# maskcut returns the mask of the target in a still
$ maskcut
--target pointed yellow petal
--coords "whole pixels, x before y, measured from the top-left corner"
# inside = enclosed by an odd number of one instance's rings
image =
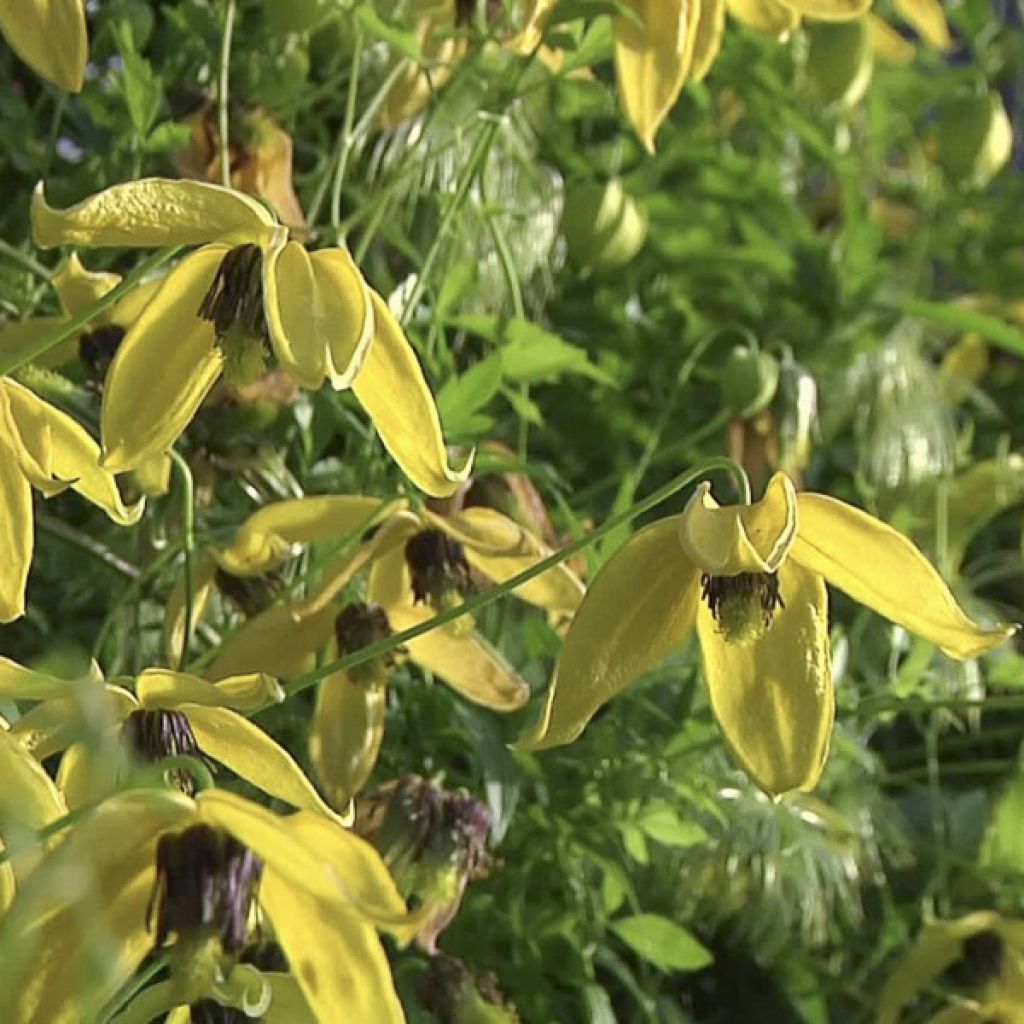
[[[263,277],[264,309],[272,347],[282,367],[303,386],[312,389],[320,388],[326,373],[327,355],[326,318],[330,311],[330,297],[322,294],[320,284],[315,278],[309,255],[300,243],[286,241],[286,234],[264,252]]]
[[[310,809],[332,818],[337,817],[320,796],[292,756],[266,733],[240,714],[225,708],[185,704],[179,709],[186,714],[198,744],[203,753],[224,765],[237,775],[264,792],[296,807]]]
[[[749,506],[739,505],[720,507],[711,495],[709,483],[700,484],[680,517],[680,538],[683,549],[696,566],[713,575],[727,576],[742,573],[775,571],[787,555],[797,531],[797,514],[796,493],[786,474],[776,473],[768,484],[763,499]]]
[[[552,554],[551,549],[517,523],[493,509],[485,507],[472,507],[450,516],[440,516],[427,512],[424,517],[429,524],[450,534],[464,544],[467,560],[490,579],[498,583],[506,581]],[[571,613],[579,606],[584,594],[583,584],[567,566],[563,563],[515,589],[514,593],[523,600],[555,613]]]
[[[778,0],[727,0],[727,9],[732,16],[754,30],[782,39],[789,35],[799,24],[799,15],[792,7]]]
[[[85,311],[120,283],[121,279],[119,274],[108,272],[90,272],[82,264],[76,252],[71,252],[67,262],[51,277],[51,283],[56,291],[63,311],[67,317],[73,317]]]
[[[124,767],[124,752],[121,744],[119,731],[111,731],[102,735],[101,744],[76,742],[67,746],[61,757],[56,779],[57,786],[70,811],[86,807],[118,790],[119,777]]]
[[[904,65],[912,62],[916,51],[914,45],[879,17],[873,14],[868,14],[867,19],[870,46],[874,55],[878,58],[891,64]]]
[[[617,86],[624,111],[646,148],[653,153],[656,133],[678,98],[691,65],[698,19],[695,4],[690,0],[625,0],[635,13],[636,19],[620,16],[614,20],[615,56]]]
[[[4,780],[4,784],[0,789],[0,826],[6,827],[12,821],[36,831],[67,812],[64,800],[38,761],[32,757],[16,737],[0,729],[0,775]]]
[[[88,43],[83,0],[0,0],[0,30],[15,53],[37,73],[66,91],[79,92],[82,88],[88,53]]]
[[[824,21],[843,21],[850,20],[863,16],[870,8],[873,0],[781,0],[784,4],[803,16]]]
[[[773,622],[762,637],[748,644],[726,643],[705,602],[699,602],[697,626],[712,709],[729,746],[740,765],[765,792],[774,795],[797,789],[810,790],[816,785],[824,765],[834,717],[834,702],[829,659],[826,591],[821,578],[787,560],[779,570],[780,593],[785,605],[776,610]]]
[[[67,680],[35,671],[5,657],[0,656],[0,698],[11,700],[50,700],[72,696],[80,686],[89,684],[80,680]]]
[[[897,15],[907,22],[929,45],[941,51],[948,51],[953,48],[953,41],[946,18],[943,5],[939,0],[895,0],[895,8]]]
[[[311,258],[318,302],[315,312],[318,337],[327,345],[327,369],[332,386],[338,390],[349,387],[364,362],[373,337],[374,319],[368,286],[347,249],[335,247],[313,253]]]
[[[156,294],[167,276],[166,272],[161,271],[159,275],[151,277],[136,286],[92,322],[115,324],[126,328],[133,323]]]
[[[658,521],[635,534],[609,559],[590,586],[564,640],[562,651],[548,692],[545,712],[535,728],[519,744],[529,749],[542,749],[568,743],[577,738],[597,710],[677,648],[693,625],[699,594],[699,571],[687,558],[679,543],[679,516]]]
[[[38,341],[66,322],[64,316],[34,317],[15,323],[4,323],[0,330],[0,352],[6,357],[18,360],[18,365],[33,352]],[[79,342],[76,336],[45,352],[43,355],[32,360],[37,366],[54,367],[68,361],[77,355]]]
[[[105,511],[111,519],[125,525],[132,525],[140,520],[144,506],[142,501],[128,506],[123,502],[112,473],[99,467],[99,447],[89,434],[71,417],[40,399],[30,391],[13,381],[6,381],[6,389],[12,415],[19,428],[22,439],[29,446],[30,424],[46,422],[51,473],[56,479],[69,482],[72,489]]]
[[[329,675],[320,682],[309,734],[309,753],[318,780],[334,807],[345,807],[350,799],[359,792],[369,777],[377,761],[383,737],[387,700],[387,687],[385,683],[371,682],[354,682],[345,671]]]
[[[254,672],[264,672],[278,678],[292,678],[313,667],[316,652],[322,648],[333,635],[337,609],[330,605],[318,612],[296,620],[287,605],[276,605],[248,620],[227,639],[206,672],[207,676],[214,679]]]
[[[260,889],[260,900],[316,1020],[371,1021],[375,1024],[403,1024],[405,1018],[391,979],[388,960],[372,925],[355,913],[342,911],[293,886],[269,867],[264,874]]]
[[[183,432],[218,377],[223,365],[223,355],[216,342],[213,325],[196,316],[227,248],[211,244],[189,255],[169,274],[155,297],[128,331],[117,352],[108,375],[102,404],[101,419],[104,467],[113,472],[125,471],[168,449]]]
[[[45,403],[17,401],[18,415],[16,419],[11,398],[19,386],[10,378],[0,378],[0,445],[7,450],[31,486],[39,490],[47,497],[60,493],[69,486],[68,481],[56,479],[53,470],[53,445],[49,420],[45,414]]]
[[[83,735],[94,733],[105,725],[112,726],[121,721],[139,706],[133,696],[119,687],[101,686],[91,690],[81,686],[81,692],[59,699],[45,700],[21,716],[12,726],[10,732],[22,742],[35,758],[42,760],[80,740]]]
[[[1013,626],[983,627],[972,621],[960,608],[950,590],[922,553],[904,536],[863,511],[821,494],[801,494],[798,499],[800,526],[790,557],[885,617],[936,644],[951,658],[970,659],[1000,644],[1016,631]]]
[[[697,28],[690,74],[691,79],[696,82],[704,78],[712,66],[720,51],[725,28],[726,0],[700,0],[699,5]]]
[[[964,941],[983,932],[995,930],[1000,922],[999,914],[983,910],[955,921],[938,921],[926,926],[922,931],[914,947],[890,976],[883,989],[879,1007],[878,1024],[898,1024],[901,1009],[962,955]]]
[[[295,546],[332,538],[354,537],[366,529],[385,504],[382,499],[351,495],[330,495],[287,500],[266,505],[251,516],[238,530],[230,546],[212,551],[218,564],[227,572],[241,576],[262,573],[277,567],[296,553]]]
[[[230,709],[242,712],[259,710],[267,701],[281,702],[285,695],[275,678],[264,674],[253,673],[226,678],[215,684],[186,673],[151,667],[140,674],[136,683],[136,694],[142,707],[149,710],[164,709],[175,709],[186,703]]]
[[[30,486],[9,448],[0,441],[0,560],[5,568],[0,575],[0,622],[11,622],[25,613],[25,593],[34,545],[32,498]]]
[[[112,186],[64,210],[54,209],[46,203],[42,181],[37,185],[32,198],[31,215],[34,242],[44,249],[62,245],[143,247],[220,242],[228,244],[266,243],[277,229],[274,219],[259,202],[237,191],[199,181],[147,178]]]
[[[354,393],[371,418],[385,447],[411,481],[428,495],[448,498],[467,479],[472,466],[471,455],[459,469],[450,469],[437,409],[418,361],[398,322],[380,297],[371,290],[374,318],[374,337],[363,365],[352,385]]]
[[[415,513],[404,511],[396,514],[384,525],[374,539],[375,549],[367,583],[367,600],[388,609],[412,605],[414,601],[410,572],[405,556],[405,544],[425,527],[425,520]]]
[[[463,630],[457,620],[405,643],[411,659],[438,676],[463,696],[478,704],[499,711],[511,711],[522,707],[529,698],[529,685],[511,669],[500,655],[481,636],[470,630]],[[386,609],[393,631],[399,632],[434,617],[434,611],[424,606],[399,606]]]

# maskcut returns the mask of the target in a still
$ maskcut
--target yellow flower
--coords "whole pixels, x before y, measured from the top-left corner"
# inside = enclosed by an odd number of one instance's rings
[[[957,987],[966,992],[930,1019],[931,1024],[1022,1024],[1024,1020],[1024,921],[1004,918],[994,912],[981,910],[954,921],[935,921],[924,928],[914,948],[893,972],[883,989],[877,1024],[898,1024],[903,1009],[947,971],[959,983]]]
[[[251,913],[258,906],[263,936],[270,929],[283,951],[312,1019],[366,1021],[399,1024],[404,1018],[391,981],[387,958],[375,933],[379,926],[407,942],[418,927],[417,915],[409,915],[379,855],[364,841],[322,816],[301,811],[284,819],[234,794],[208,789],[194,799],[173,790],[136,790],[114,795],[76,824],[27,879],[0,925],[0,943],[6,951],[0,969],[4,1006],[20,1024],[72,1024],[93,1019],[103,1005],[130,977],[153,947],[169,947],[171,978],[136,997],[153,1007],[152,1017],[180,1005],[216,996],[239,1007],[243,998],[273,999],[281,986],[238,961],[244,946],[257,937]],[[299,1020],[272,1004],[271,1020]]]
[[[73,251],[68,261],[51,279],[61,310],[61,315],[33,317],[19,322],[0,325],[0,350],[6,355],[30,350],[34,343],[86,310],[120,283],[122,277],[116,273],[87,271]],[[46,352],[33,362],[44,367],[58,366],[80,355],[88,363],[91,352],[95,352],[104,370],[126,330],[152,297],[161,282],[155,278],[137,287],[94,317],[80,335],[75,335]],[[102,380],[102,374],[95,374]]]
[[[323,573],[318,587],[305,599],[273,606],[252,617],[224,642],[207,671],[212,679],[256,670],[292,679],[313,667],[316,653],[328,646],[348,654],[393,633],[429,621],[439,609],[459,602],[475,572],[500,583],[549,555],[549,549],[521,526],[491,508],[475,507],[444,516],[427,509],[412,512],[405,501],[390,502],[359,496],[323,496],[273,503],[256,512],[237,532],[231,545],[211,551],[197,591],[196,610],[200,614],[213,588],[214,565],[235,576],[253,576],[277,568],[303,545],[332,538],[351,543]],[[376,760],[383,736],[386,690],[392,659],[333,674],[321,681],[310,734],[311,755],[319,778],[333,805],[340,807],[363,786]],[[402,652],[475,703],[500,711],[514,711],[527,702],[529,687],[463,618],[408,642]],[[561,565],[520,588],[516,594],[556,615],[567,615],[579,604],[584,587],[571,571]],[[168,605],[167,635],[171,651],[179,651],[183,638],[183,594],[175,593]],[[337,600],[360,572],[369,569],[364,602],[342,604]],[[355,544],[371,523],[383,523],[371,540]]]
[[[824,765],[834,716],[825,580],[886,617],[938,645],[949,657],[969,659],[1003,642],[1016,627],[981,628],[964,614],[940,576],[911,542],[885,524],[846,503],[818,494],[796,494],[790,479],[779,472],[770,481],[763,499],[750,506],[719,507],[703,483],[681,513],[640,530],[609,560],[591,586],[568,631],[542,719],[524,744],[536,750],[575,740],[596,710],[671,652],[695,625],[700,643],[712,710],[736,759],[759,786],[770,794],[815,787]]]
[[[9,622],[24,614],[25,592],[34,544],[31,488],[35,487],[48,498],[69,487],[105,511],[113,521],[126,525],[136,524],[143,512],[142,502],[127,507],[119,494],[113,474],[99,465],[100,447],[77,422],[10,378],[0,378],[0,556],[5,567],[0,575],[0,622]]]
[[[61,212],[46,205],[41,183],[33,197],[32,218],[35,241],[43,247],[71,244],[106,246],[202,245],[176,266],[126,334],[109,373],[102,410],[103,465],[112,472],[122,472],[171,447],[223,371],[233,384],[251,380],[263,370],[264,346],[268,341],[280,366],[301,385],[316,389],[327,378],[336,389],[351,387],[373,421],[383,443],[415,485],[432,495],[451,495],[469,472],[469,464],[454,472],[448,465],[438,413],[414,352],[383,299],[368,287],[347,250],[338,247],[307,253],[259,202],[241,193],[207,183],[150,178],[113,186]]]
[[[289,753],[239,712],[252,712],[270,701],[283,701],[284,694],[275,679],[258,673],[234,676],[213,684],[190,675],[157,668],[146,669],[136,678],[134,694],[121,686],[105,684],[97,668],[88,680],[67,681],[39,673],[0,657],[0,694],[4,699],[41,701],[16,721],[9,732],[39,761],[64,750],[56,781],[70,808],[79,808],[111,792],[124,766],[123,746],[136,764],[155,763],[169,757],[185,755],[218,761],[247,782],[271,796],[297,807],[335,817]]]
[[[77,92],[82,88],[88,52],[88,41],[83,0],[0,0],[0,30],[15,53],[41,76],[69,92]]]
[[[870,9],[873,0],[725,0],[726,7],[731,15],[755,30],[778,37],[784,37],[798,27],[803,17],[824,21],[845,21],[860,17]]]

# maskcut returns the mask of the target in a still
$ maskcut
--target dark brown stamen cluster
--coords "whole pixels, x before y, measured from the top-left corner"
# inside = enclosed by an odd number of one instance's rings
[[[392,636],[393,632],[386,611],[378,605],[361,602],[355,602],[343,608],[336,617],[334,627],[340,656],[348,655]],[[389,667],[393,666],[396,651],[391,651],[384,655],[385,664]]]
[[[477,0],[455,0],[455,27],[462,27],[469,24],[477,7]],[[485,7],[487,18],[492,21],[497,19],[502,14],[504,6],[501,0],[486,0]]]
[[[245,244],[231,249],[225,256],[206,295],[197,311],[200,318],[214,323],[217,339],[222,339],[234,329],[246,337],[267,339],[268,331],[264,314],[262,280],[262,251],[256,244]]]
[[[411,574],[412,587],[416,603],[429,603],[437,607],[443,606],[447,597],[453,593],[464,595],[472,589],[472,572],[462,544],[441,531],[432,529],[420,532],[411,538],[405,546],[405,558]]]
[[[117,350],[126,333],[124,327],[113,325],[107,325],[82,334],[79,339],[79,357],[85,369],[89,385],[96,391],[102,390],[108,372]]]
[[[182,712],[170,710],[145,710],[140,709],[130,713],[123,723],[121,735],[134,755],[144,763],[157,763],[169,757],[182,756],[194,756],[206,762],[187,718]],[[189,795],[194,795],[194,784],[191,776],[185,771],[173,770],[169,774],[174,785]]]
[[[759,603],[763,626],[766,630],[772,623],[776,609],[785,607],[780,591],[777,573],[742,573],[732,576],[715,576],[705,573],[701,577],[701,594],[716,621],[721,622],[723,606],[728,602],[735,599],[744,601],[755,600]]]
[[[217,937],[225,953],[238,954],[250,939],[249,919],[263,867],[261,860],[246,847],[225,832],[205,824],[196,824],[177,834],[163,836],[158,843],[156,853],[157,879],[147,912],[147,928],[156,932],[155,947],[163,947],[173,935],[179,939]]]
[[[978,988],[1000,975],[1003,969],[1005,950],[1003,941],[999,935],[992,931],[986,930],[967,938],[963,943],[961,958],[948,971],[950,979],[955,985],[973,989]]]
[[[219,591],[235,604],[246,617],[251,617],[266,609],[282,591],[284,582],[279,573],[272,572],[250,577],[236,576],[218,567],[215,576],[215,581]]]

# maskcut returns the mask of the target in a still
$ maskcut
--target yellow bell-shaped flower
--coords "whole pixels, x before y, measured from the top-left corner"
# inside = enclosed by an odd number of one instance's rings
[[[26,586],[34,544],[31,488],[35,488],[49,498],[69,487],[106,512],[113,521],[126,525],[136,524],[143,512],[142,502],[129,506],[123,502],[112,473],[99,465],[100,448],[88,433],[71,417],[45,402],[27,388],[7,377],[0,379],[0,553],[5,569],[0,575],[0,622],[10,622],[24,614]]]
[[[239,384],[261,373],[267,342],[281,367],[304,387],[318,388],[326,378],[337,389],[351,387],[373,421],[382,442],[416,486],[433,495],[448,496],[469,473],[469,464],[455,471],[449,467],[436,406],[413,350],[384,300],[368,287],[346,248],[334,247],[308,254],[259,202],[240,192],[207,183],[153,178],[115,185],[63,211],[47,206],[40,183],[32,202],[34,240],[44,248],[66,244],[109,246],[201,245],[179,262],[128,331],[110,369],[101,416],[104,467],[115,473],[127,470],[166,450],[181,434],[222,372]]]
[[[1002,643],[1016,627],[982,627],[966,616],[937,572],[909,540],[870,515],[825,495],[796,493],[787,475],[773,476],[762,500],[749,506],[719,507],[703,483],[681,514],[644,527],[616,552],[592,583],[568,631],[541,721],[523,743],[535,750],[575,740],[596,710],[676,648],[691,629],[697,630],[712,710],[737,761],[760,787],[771,794],[813,789],[821,775],[835,715],[829,652],[826,581],[958,659],[972,658]]]
[[[404,1019],[377,930],[387,930],[404,944],[417,932],[420,915],[409,914],[382,859],[369,844],[325,817],[304,811],[283,818],[228,791],[206,790],[193,799],[171,789],[127,791],[111,797],[77,823],[29,876],[0,925],[0,942],[8,953],[0,966],[0,1000],[10,1019],[25,1024],[73,1024],[92,1019],[154,949],[168,950],[171,976],[137,996],[154,1018],[180,1005],[211,997],[241,996],[246,988],[271,1021],[345,1020],[400,1024]],[[253,915],[255,909],[287,958],[295,988],[276,974],[267,977],[236,962],[246,944],[258,938]],[[88,958],[89,970],[77,970],[100,936],[104,956]],[[280,992],[301,1014],[289,1017],[274,1001]]]

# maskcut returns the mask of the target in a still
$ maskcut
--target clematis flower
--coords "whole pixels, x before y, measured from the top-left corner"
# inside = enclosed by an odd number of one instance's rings
[[[303,387],[318,388],[326,378],[337,389],[351,387],[373,421],[383,443],[415,485],[430,494],[444,496],[454,492],[469,472],[469,462],[459,470],[449,468],[437,410],[414,352],[382,298],[369,288],[346,249],[335,247],[308,254],[259,202],[239,192],[207,183],[153,178],[115,185],[63,211],[47,206],[40,182],[32,203],[33,233],[38,245],[147,246],[201,244],[175,267],[125,336],[108,376],[101,417],[104,468],[121,473],[166,450],[179,437],[220,375],[236,386],[253,381],[263,370],[267,342],[281,367]]]
[[[78,92],[82,88],[88,53],[88,41],[83,0],[0,0],[0,31],[16,54],[38,74],[69,92]]]
[[[5,955],[0,971],[4,1005],[21,1024],[71,1024],[94,1019],[101,1006],[132,975],[150,950],[167,948],[171,977],[137,996],[154,1018],[171,1009],[206,998],[256,1011],[273,1011],[270,1020],[300,1020],[274,1005],[280,979],[262,977],[257,968],[239,962],[243,949],[255,939],[254,909],[280,946],[313,1019],[370,1021],[395,1024],[404,1020],[376,929],[386,929],[404,943],[418,928],[417,915],[409,915],[381,859],[367,843],[324,817],[302,811],[284,819],[232,793],[207,789],[194,799],[170,789],[128,791],[111,797],[81,820],[29,876],[0,926]],[[86,956],[101,947],[104,956]]]
[[[70,488],[106,512],[112,520],[125,526],[137,523],[143,512],[142,502],[127,506],[120,495],[113,474],[99,465],[100,448],[88,433],[71,417],[45,402],[27,388],[8,377],[0,378],[0,553],[5,567],[0,576],[0,622],[10,622],[24,614],[26,585],[34,546],[34,538],[31,489],[35,488],[48,498]]]
[[[993,911],[979,911],[954,921],[935,921],[924,928],[915,946],[891,974],[882,992],[877,1024],[896,1024],[917,996],[943,975],[957,987],[957,996],[948,1006],[930,1018],[931,1024],[1021,1024],[1024,1014],[1024,921],[1005,918]]]
[[[731,15],[751,28],[768,35],[784,38],[799,26],[803,17],[824,21],[843,21],[855,19],[865,14],[871,8],[872,0],[725,0],[725,7]]]
[[[124,759],[143,765],[182,755],[216,761],[262,791],[293,806],[335,817],[290,754],[240,712],[252,712],[269,701],[285,699],[278,681],[260,673],[237,675],[214,684],[190,675],[157,668],[146,669],[136,678],[134,694],[121,686],[105,683],[96,667],[90,679],[69,681],[36,672],[5,658],[0,658],[0,696],[9,700],[40,701],[13,724],[10,734],[40,761],[63,750],[56,781],[70,808],[80,807],[110,793],[127,766]],[[189,792],[189,777],[175,771],[170,781]]]
[[[1002,643],[1017,627],[982,627],[966,616],[935,569],[908,539],[862,511],[822,494],[796,493],[790,479],[780,472],[770,480],[763,499],[750,506],[718,507],[706,483],[700,486],[682,513],[639,530],[608,562],[591,585],[567,633],[541,721],[523,743],[531,750],[569,743],[578,736],[597,709],[670,653],[695,626],[699,638],[712,711],[738,763],[769,794],[812,789],[821,777],[835,714],[829,655],[826,581],[957,659],[970,659]]]

